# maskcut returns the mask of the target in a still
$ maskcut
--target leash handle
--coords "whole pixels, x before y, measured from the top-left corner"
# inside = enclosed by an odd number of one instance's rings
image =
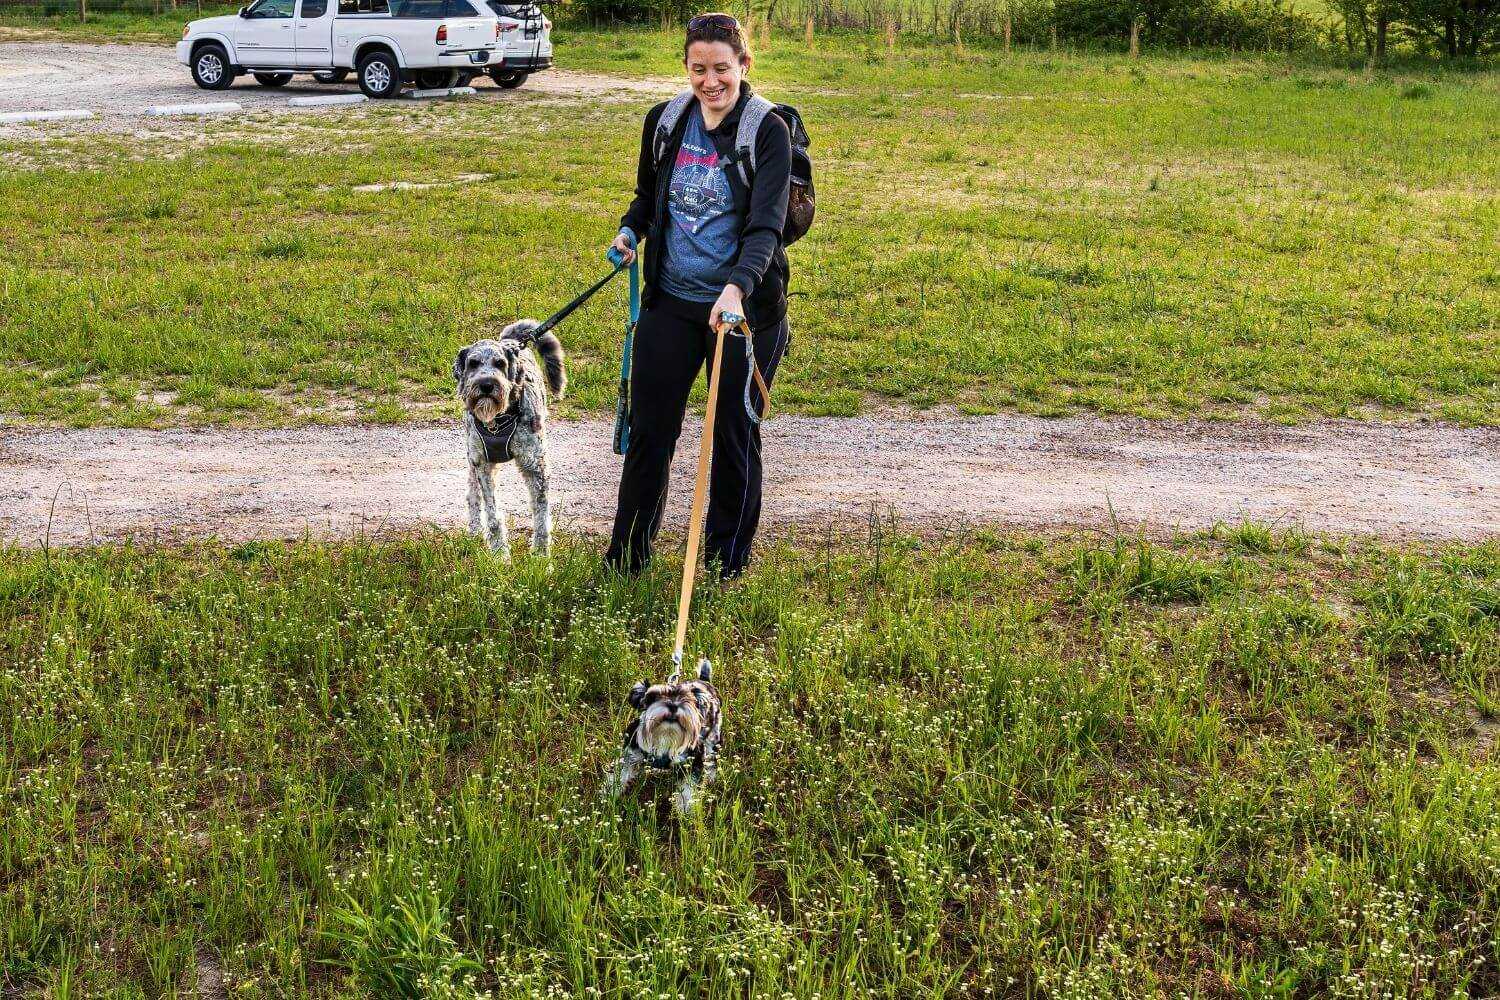
[[[709,390],[701,440],[680,593],[676,635],[673,657],[674,667],[679,669],[682,661],[694,580],[703,528],[704,510],[713,439],[713,432],[722,372],[722,364],[727,334],[733,325],[743,322],[743,317],[726,313],[721,317],[724,321],[717,329],[716,341],[710,372]]]
[[[630,387],[634,333],[640,313],[639,259],[638,255],[629,263],[629,316],[625,326],[613,441],[613,452],[623,457],[629,449],[629,435]],[[624,253],[612,247],[607,252],[606,256],[618,269],[623,263]]]

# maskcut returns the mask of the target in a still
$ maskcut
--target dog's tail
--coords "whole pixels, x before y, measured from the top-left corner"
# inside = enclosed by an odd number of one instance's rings
[[[559,339],[549,331],[535,341],[535,347],[544,364],[547,384],[552,393],[560,398],[566,390],[567,378],[564,366],[564,353]]]

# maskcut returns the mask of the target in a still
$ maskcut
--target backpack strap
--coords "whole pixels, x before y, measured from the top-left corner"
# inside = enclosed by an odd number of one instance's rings
[[[654,139],[653,158],[655,163],[659,167],[674,130],[694,99],[694,95],[691,89],[678,94],[667,103],[659,119]]]
[[[752,184],[752,174],[756,167],[755,158],[755,147],[758,131],[767,114],[774,112],[775,105],[765,97],[752,93],[741,114],[735,141],[736,163],[742,182],[748,187]]]

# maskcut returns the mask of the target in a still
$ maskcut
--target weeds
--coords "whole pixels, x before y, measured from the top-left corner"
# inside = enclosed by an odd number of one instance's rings
[[[594,544],[564,538],[552,562],[499,563],[471,540],[439,536],[386,543],[9,552],[0,566],[0,972],[13,991],[165,994],[192,980],[197,955],[220,955],[227,996],[769,997],[1168,996],[1491,996],[1500,988],[1494,917],[1500,880],[1500,787],[1492,752],[1467,746],[1471,709],[1444,694],[1414,711],[1412,693],[1433,682],[1425,662],[1384,650],[1430,650],[1463,667],[1474,705],[1500,696],[1492,634],[1500,558],[1493,546],[1428,553],[1310,547],[1299,556],[1245,550],[1230,539],[1095,544],[988,536],[922,543],[873,518],[864,544],[812,538],[771,548],[735,588],[705,591],[688,646],[713,658],[727,707],[724,770],[699,819],[678,826],[653,788],[616,804],[599,798],[600,777],[616,752],[630,682],[665,671],[673,608],[670,563],[631,583],[601,573]],[[1087,593],[1109,602],[1109,615],[1077,614]]]

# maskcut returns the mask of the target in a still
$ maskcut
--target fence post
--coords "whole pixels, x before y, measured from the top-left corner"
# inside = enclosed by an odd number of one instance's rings
[[[1130,43],[1130,49],[1129,53],[1131,58],[1135,59],[1139,58],[1140,52],[1139,42],[1141,17],[1137,15],[1132,18],[1131,24]]]
[[[895,48],[896,34],[894,15],[887,11],[885,22],[885,38],[888,51],[894,52]]]
[[[1052,52],[1056,52],[1058,45],[1058,31],[1055,23],[1051,25],[1050,34],[1050,48]]]
[[[80,21],[86,24],[87,14],[87,8],[86,6],[87,0],[79,0],[79,7]]]
[[[1004,18],[1003,25],[1004,47],[1006,55],[1011,54],[1012,30],[1012,19],[1011,15],[1008,11]]]

